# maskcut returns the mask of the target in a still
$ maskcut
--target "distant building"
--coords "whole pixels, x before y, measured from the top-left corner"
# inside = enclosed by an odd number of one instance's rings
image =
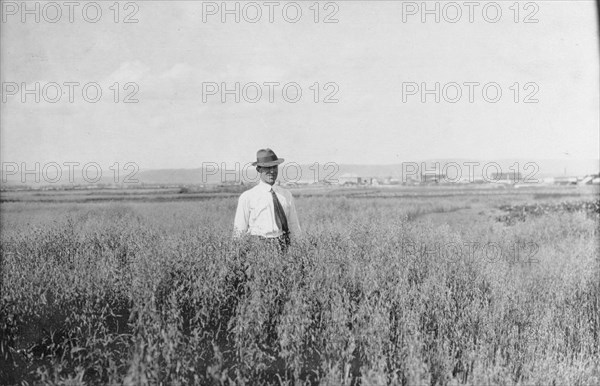
[[[554,180],[554,184],[561,185],[576,185],[577,183],[577,178],[575,177],[555,177]]]
[[[419,180],[412,177],[413,176],[408,176],[407,178],[406,176],[402,182],[403,185],[417,185],[421,182]]]
[[[555,182],[555,178],[553,177],[543,177],[545,178],[541,179],[541,183],[546,184],[554,184]]]
[[[377,179],[372,177],[365,177],[367,178],[362,178],[362,183],[366,185],[377,185],[378,183]]]
[[[600,174],[592,174],[590,175],[586,175],[580,182],[579,180],[579,184],[585,185],[589,185],[593,184],[595,185],[600,184]]]
[[[522,179],[521,173],[517,172],[512,172],[508,173],[493,173],[492,176],[491,180],[495,182],[498,182],[515,183],[523,180]]]
[[[358,185],[362,183],[362,178],[356,174],[352,173],[346,173],[341,175],[336,179],[338,180],[338,184],[343,185]]]
[[[436,183],[445,182],[446,180],[446,176],[447,175],[436,172],[423,172],[421,176],[421,182],[426,184],[431,183]]]

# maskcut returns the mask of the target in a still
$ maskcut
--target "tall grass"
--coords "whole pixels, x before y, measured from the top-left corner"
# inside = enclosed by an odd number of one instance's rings
[[[492,220],[487,225],[461,229],[414,220],[424,213],[449,212],[466,206],[453,201],[405,203],[397,199],[366,200],[343,198],[313,197],[297,200],[305,235],[285,254],[248,240],[233,242],[229,236],[235,201],[223,199],[194,203],[64,206],[42,216],[25,216],[5,205],[1,246],[2,274],[0,309],[0,383],[83,384],[364,384],[443,385],[600,384],[600,270],[597,222],[582,213],[556,213],[528,219],[509,226]],[[433,246],[476,242],[508,246],[529,241],[540,245],[534,261],[521,261],[508,253],[492,257],[478,253],[431,253]]]

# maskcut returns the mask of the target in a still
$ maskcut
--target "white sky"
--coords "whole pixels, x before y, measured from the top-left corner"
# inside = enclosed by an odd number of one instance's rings
[[[486,22],[482,16],[483,3],[473,11],[474,23],[469,23],[466,5],[460,22],[434,21],[433,14],[422,24],[418,13],[403,22],[403,2],[381,1],[336,1],[338,23],[313,23],[312,1],[299,3],[303,13],[299,23],[287,23],[281,16],[283,1],[275,10],[273,23],[268,22],[268,9],[265,5],[260,23],[234,22],[231,14],[224,24],[216,14],[203,23],[202,2],[138,1],[137,24],[113,23],[112,1],[100,2],[103,16],[97,24],[84,21],[80,7],[75,9],[73,23],[68,22],[68,7],[62,6],[63,15],[57,23],[35,22],[30,14],[24,24],[5,1],[1,27],[1,81],[6,89],[7,82],[33,83],[97,82],[103,91],[100,103],[85,103],[78,87],[70,104],[66,93],[58,103],[34,102],[32,95],[22,104],[20,90],[1,103],[1,162],[97,162],[106,167],[116,162],[136,162],[142,169],[199,167],[203,161],[222,162],[251,161],[257,149],[269,146],[287,160],[301,163],[328,162],[363,164],[387,164],[435,158],[488,159],[497,158],[546,159],[551,158],[594,159],[599,157],[599,44],[595,1],[535,1],[526,9],[521,1],[520,22],[514,23],[513,1],[498,1],[503,15],[498,23]],[[268,102],[266,86],[259,102],[221,103],[219,94],[202,101],[202,82],[229,83],[297,82],[304,92],[299,103],[286,103],[276,87],[274,104]],[[421,104],[419,93],[402,101],[402,82],[433,83],[498,82],[503,92],[499,103],[485,102],[480,87],[475,89],[474,102],[469,104],[465,85],[459,103],[434,103],[432,94]],[[110,87],[114,82],[139,84],[138,104],[114,103]],[[325,104],[321,101],[328,91],[321,90],[320,103],[314,103],[311,84],[336,82],[338,103]],[[523,90],[524,83],[536,83],[538,103],[523,103],[523,98],[533,89]],[[521,87],[518,104],[510,87],[517,81]],[[538,23],[521,22],[535,9]],[[121,3],[120,19],[134,10]],[[335,8],[321,8],[321,20]],[[50,19],[56,11],[47,9]],[[455,10],[447,9],[451,18]]]

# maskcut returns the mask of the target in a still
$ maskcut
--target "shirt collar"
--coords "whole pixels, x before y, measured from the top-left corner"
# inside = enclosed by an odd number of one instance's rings
[[[268,184],[261,180],[260,180],[257,186],[260,190],[268,192],[269,191],[270,191],[272,187],[274,191],[275,189],[275,185],[272,186]]]

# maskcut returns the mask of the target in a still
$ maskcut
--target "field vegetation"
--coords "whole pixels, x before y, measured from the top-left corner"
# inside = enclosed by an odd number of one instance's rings
[[[195,201],[70,203],[23,201],[1,203],[0,384],[144,384],[171,385],[196,384],[459,385],[600,385],[600,265],[598,191],[574,196],[536,196],[532,193],[480,192],[443,197],[324,194],[298,195],[297,208],[305,233],[285,255],[250,240],[232,241],[231,234],[236,197],[222,196]],[[501,247],[490,254],[483,244]],[[526,209],[541,206],[547,210]]]

